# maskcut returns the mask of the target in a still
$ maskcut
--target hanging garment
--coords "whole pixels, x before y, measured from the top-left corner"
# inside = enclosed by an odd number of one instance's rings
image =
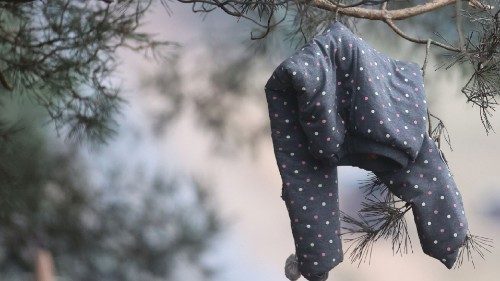
[[[447,165],[443,160],[439,150],[427,134],[426,127],[427,108],[422,73],[417,63],[393,59],[374,49],[339,22],[334,22],[325,32],[315,37],[302,48],[278,66],[267,83],[265,89],[268,105],[274,150],[283,185],[282,196],[288,210],[300,273],[309,280],[321,280],[328,271],[343,260],[340,233],[337,167],[344,165],[355,166],[374,172],[396,196],[411,204],[422,248],[425,253],[440,260],[449,268],[453,265],[467,232],[467,224],[460,195]]]

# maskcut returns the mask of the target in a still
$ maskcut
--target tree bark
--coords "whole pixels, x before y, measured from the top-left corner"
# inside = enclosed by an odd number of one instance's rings
[[[50,252],[41,248],[37,248],[36,253],[35,277],[35,281],[55,281],[54,270],[54,266],[52,256]]]

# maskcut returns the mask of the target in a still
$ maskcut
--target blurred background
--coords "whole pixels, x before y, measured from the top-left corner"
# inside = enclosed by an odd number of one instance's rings
[[[249,40],[255,26],[218,12],[203,14],[193,13],[190,5],[172,1],[169,14],[159,5],[151,8],[144,18],[140,30],[178,44],[162,62],[152,61],[139,52],[128,49],[118,49],[116,75],[124,102],[116,119],[115,134],[102,145],[76,144],[66,139],[64,128],[56,131],[46,112],[27,95],[20,95],[0,89],[0,120],[12,122],[19,130],[0,145],[0,280],[34,280],[45,281],[43,271],[52,267],[57,280],[169,280],[266,281],[285,280],[283,269],[285,259],[294,249],[287,211],[281,197],[281,181],[276,165],[270,136],[264,86],[276,66],[295,50],[298,41],[282,39],[285,31],[270,35],[265,42]],[[459,91],[468,78],[461,67],[435,70],[442,64],[439,56],[430,56],[425,81],[430,107],[446,124],[451,140],[451,148],[444,144],[443,149],[462,193],[471,229],[474,233],[496,239],[500,234],[500,200],[499,177],[500,136],[494,132],[486,134],[476,110]],[[459,269],[449,270],[421,251],[412,218],[408,216],[414,253],[393,256],[390,243],[376,243],[370,263],[352,264],[347,259],[333,270],[328,280],[357,281],[426,280],[430,281],[459,280],[496,281],[499,273],[500,251],[496,246],[484,261],[477,257],[474,267],[467,263]],[[393,57],[422,64],[425,56],[425,45],[416,46],[398,37],[381,22],[358,21],[358,33],[378,50]],[[339,169],[340,205],[344,211],[355,213],[362,198],[359,183],[368,177],[367,171],[343,166]],[[455,30],[445,24],[436,25],[432,16],[422,19],[437,30],[445,37]],[[500,116],[496,113],[491,119],[494,129],[500,125]]]

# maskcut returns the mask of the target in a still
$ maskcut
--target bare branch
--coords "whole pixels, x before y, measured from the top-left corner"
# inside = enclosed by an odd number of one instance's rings
[[[396,10],[380,10],[357,7],[352,7],[344,8],[327,0],[313,0],[310,4],[316,7],[327,10],[332,11],[332,12],[338,9],[338,13],[344,15],[352,17],[374,20],[383,20],[387,19],[396,20],[403,20],[438,9],[456,2],[456,0],[434,0],[424,4]]]
[[[405,39],[412,42],[420,44],[427,44],[429,40],[432,44],[453,52],[458,52],[461,50],[459,49],[454,47],[431,39],[421,39],[412,37],[403,32],[402,30],[397,27],[393,21],[389,18],[385,18],[383,21],[396,33]]]

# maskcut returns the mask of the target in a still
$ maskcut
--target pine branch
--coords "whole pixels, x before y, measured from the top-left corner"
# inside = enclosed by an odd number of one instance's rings
[[[394,199],[394,195],[390,192],[388,188],[375,174],[369,172],[369,176],[365,179],[361,180],[360,183],[361,183],[359,187],[364,193],[365,197],[368,197],[377,196],[383,199],[387,202],[395,200]]]
[[[394,254],[401,254],[408,253],[408,249],[412,251],[412,246],[406,221],[404,215],[411,209],[411,205],[407,203],[401,206],[397,206],[404,202],[400,200],[383,200],[375,196],[370,196],[366,201],[362,203],[362,207],[358,214],[358,219],[343,213],[341,215],[342,222],[347,225],[342,227],[345,231],[342,235],[349,235],[344,239],[349,245],[345,253],[350,252],[349,257],[352,263],[358,262],[358,266],[363,262],[370,261],[374,244],[380,239],[391,240],[392,248]]]
[[[493,246],[493,239],[476,235],[473,235],[469,233],[466,237],[463,244],[459,250],[458,256],[454,266],[454,268],[460,268],[464,263],[466,257],[468,262],[471,262],[474,268],[475,268],[474,256],[478,254],[480,258],[484,260],[486,253],[491,253]]]

